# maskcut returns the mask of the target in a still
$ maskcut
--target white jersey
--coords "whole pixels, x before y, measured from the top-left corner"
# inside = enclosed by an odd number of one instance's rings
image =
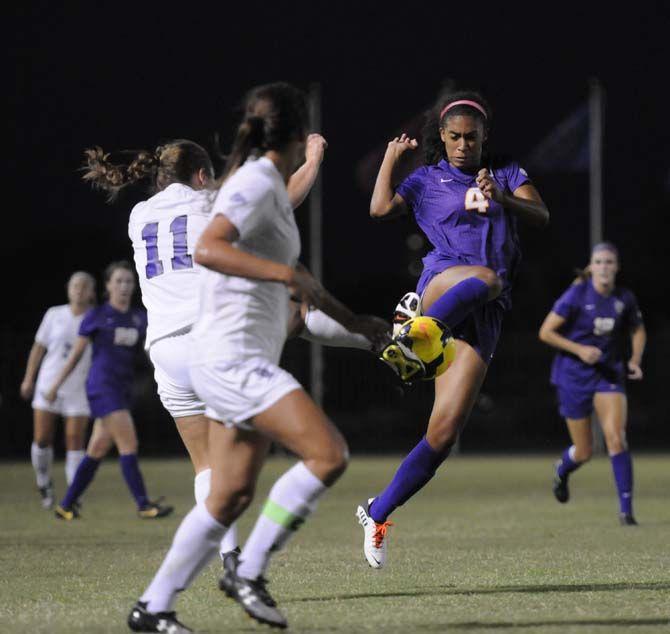
[[[191,358],[191,365],[226,359],[234,363],[258,356],[278,364],[286,337],[289,308],[289,292],[284,284],[221,274],[204,268],[201,276],[200,315],[192,333],[194,345]],[[256,160],[249,160],[224,183],[213,206],[212,215],[224,214],[237,229],[240,238],[233,244],[240,250],[294,267],[300,252],[300,237],[284,181],[272,161],[264,157]]]
[[[200,268],[193,261],[193,254],[196,243],[208,221],[212,200],[216,193],[208,190],[195,190],[186,185],[174,183],[149,199],[137,204],[130,214],[128,231],[133,247],[135,264],[139,280],[143,304],[147,310],[148,324],[146,340],[148,347],[156,340],[192,325],[197,320],[199,303],[198,297]]]
[[[35,341],[47,349],[39,370],[35,389],[37,393],[45,392],[50,389],[63,366],[78,337],[80,325],[85,313],[75,316],[72,312],[70,306],[66,304],[52,307],[48,309],[43,318],[35,337]],[[85,382],[91,365],[91,348],[89,344],[72,372],[63,383],[58,391],[58,396],[68,396],[84,389]]]

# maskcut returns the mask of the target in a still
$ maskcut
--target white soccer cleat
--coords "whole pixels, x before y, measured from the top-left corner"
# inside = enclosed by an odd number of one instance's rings
[[[365,505],[359,505],[356,512],[356,516],[364,531],[364,553],[367,561],[370,566],[377,569],[385,565],[387,553],[387,542],[386,535],[388,528],[394,524],[391,522],[377,523],[369,514],[369,506],[375,498],[370,498]]]
[[[403,324],[409,320],[412,319],[420,314],[420,298],[418,294],[414,292],[408,292],[400,300],[395,309],[392,320],[393,333],[393,337],[397,336]]]

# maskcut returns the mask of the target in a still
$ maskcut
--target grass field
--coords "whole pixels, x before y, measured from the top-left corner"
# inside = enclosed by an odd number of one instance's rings
[[[347,473],[285,551],[277,555],[270,569],[271,587],[294,632],[561,632],[670,632],[670,459],[666,456],[637,456],[635,462],[637,527],[620,527],[609,461],[599,457],[572,478],[572,501],[563,507],[554,501],[550,491],[551,457],[454,457],[422,492],[393,516],[387,569],[369,570],[361,552],[361,531],[353,516],[358,501],[382,488],[397,464],[397,458],[354,458]],[[84,501],[83,520],[61,523],[39,507],[30,464],[0,463],[0,632],[126,632],[125,616],[157,568],[179,522],[192,505],[192,474],[187,460],[144,460],[143,467],[151,495],[165,494],[177,506],[176,516],[154,522],[138,520],[114,460],[105,462]],[[201,633],[263,631],[215,587],[220,565],[216,561],[177,602],[180,619]],[[245,535],[272,480],[291,463],[276,458],[267,464],[256,501],[239,524]],[[63,493],[62,464],[56,464],[58,493]]]

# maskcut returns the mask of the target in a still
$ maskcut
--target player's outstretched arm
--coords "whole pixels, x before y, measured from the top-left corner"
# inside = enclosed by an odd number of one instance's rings
[[[370,216],[377,218],[403,213],[407,211],[407,206],[403,198],[393,191],[393,172],[402,154],[408,150],[413,151],[418,147],[418,142],[403,133],[400,137],[396,137],[388,143],[386,152],[378,173],[370,204]]]
[[[56,400],[58,390],[63,383],[75,368],[85,351],[90,342],[90,338],[79,335],[63,367],[49,390],[45,395],[46,400],[52,402]]]
[[[293,297],[318,309],[346,328],[348,331],[364,335],[374,346],[380,345],[388,340],[388,334],[391,326],[384,320],[375,316],[359,315],[352,311],[323,287],[302,264],[298,263],[294,271],[294,278],[289,287]]]
[[[322,161],[328,144],[324,137],[319,134],[313,133],[307,137],[305,152],[305,162],[301,166],[290,178],[287,186],[288,196],[294,210],[306,199],[317,178]]]

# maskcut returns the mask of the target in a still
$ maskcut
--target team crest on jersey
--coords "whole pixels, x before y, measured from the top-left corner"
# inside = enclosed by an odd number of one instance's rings
[[[132,317],[134,325],[138,327],[141,325],[141,320],[139,316],[137,315],[133,315],[133,317]]]
[[[597,336],[601,336],[610,334],[613,330],[615,325],[615,320],[610,317],[596,317],[594,320],[594,325],[593,334]]]
[[[614,307],[617,314],[621,314],[624,309],[625,305],[622,301],[617,299],[614,303]]]
[[[230,202],[235,203],[242,204],[246,204],[247,202],[246,198],[239,192],[235,192],[230,198]]]
[[[114,331],[114,344],[116,345],[132,347],[137,343],[139,336],[138,330],[134,328],[116,327]]]

